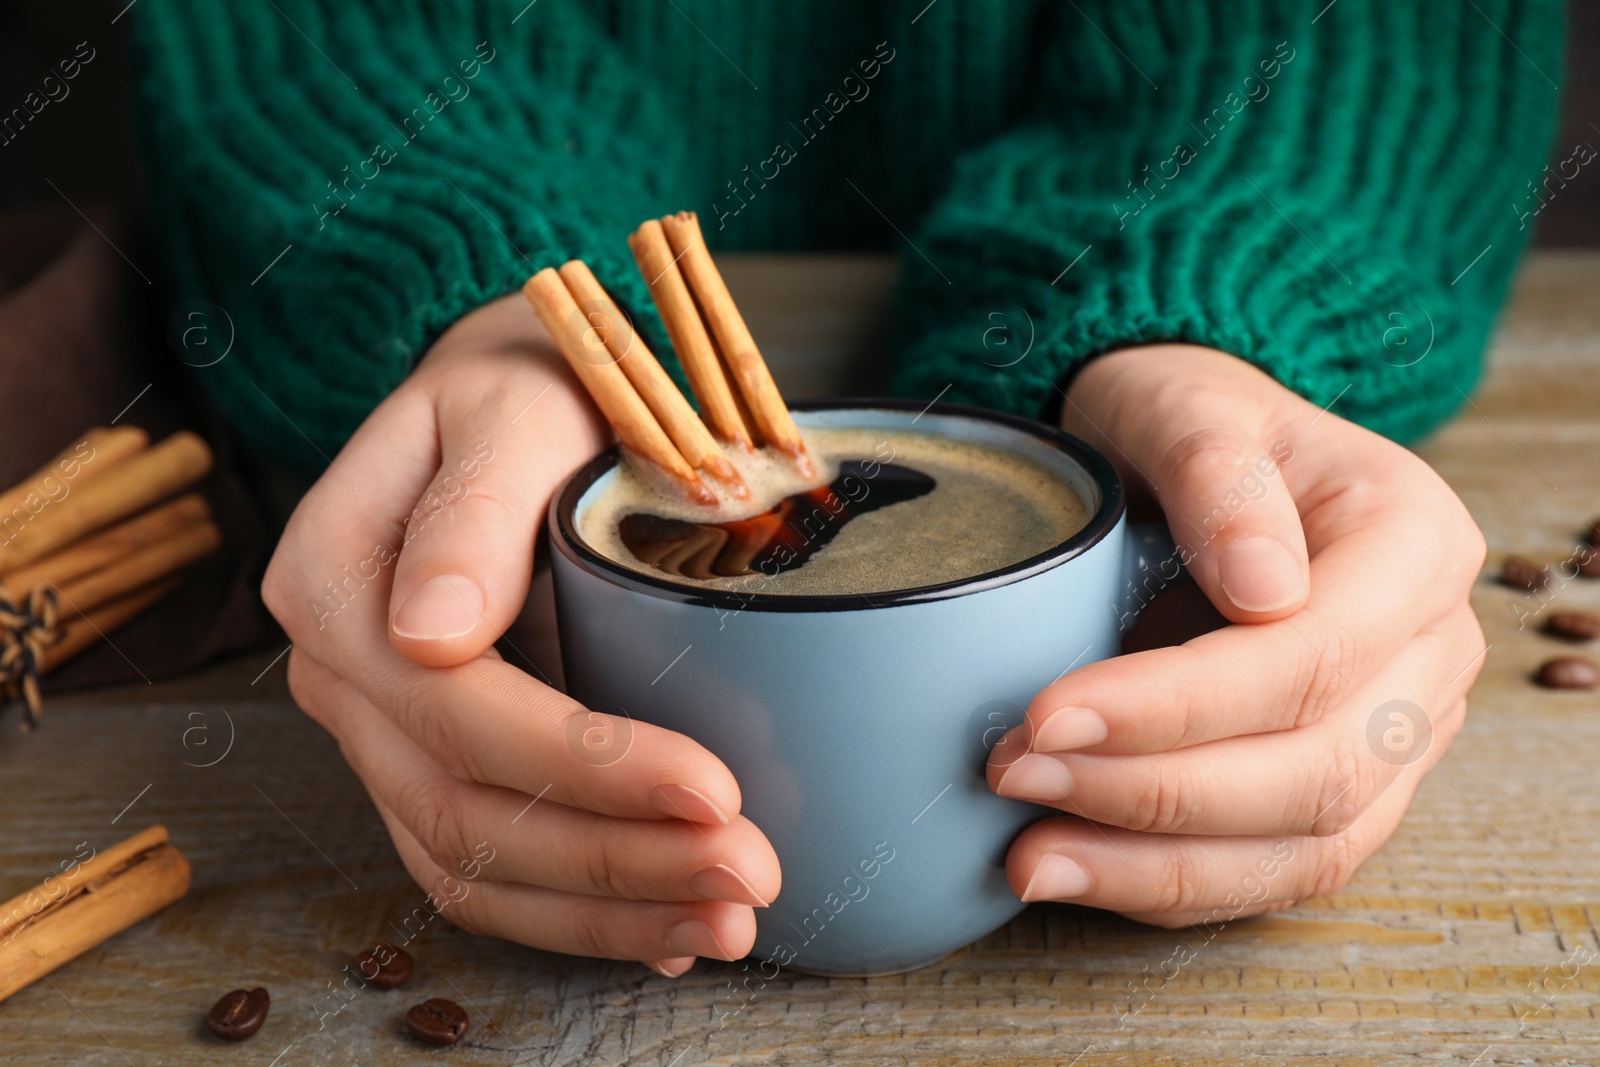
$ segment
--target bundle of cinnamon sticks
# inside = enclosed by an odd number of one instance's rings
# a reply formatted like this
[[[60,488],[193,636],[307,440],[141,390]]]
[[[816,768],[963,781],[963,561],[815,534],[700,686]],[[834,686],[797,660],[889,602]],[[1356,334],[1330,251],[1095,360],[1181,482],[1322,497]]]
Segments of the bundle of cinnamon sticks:
[[[27,479],[0,495],[0,693],[7,701],[23,699],[23,730],[33,729],[40,711],[39,678],[125,623],[177,586],[179,571],[219,546],[221,534],[202,498],[192,493],[168,500],[197,481],[213,466],[210,449],[196,434],[180,432],[151,447],[147,432],[134,427],[92,428]]]
[[[768,446],[787,456],[805,478],[817,473],[788,409],[753,338],[709,252],[695,213],[684,212],[644,222],[628,240],[701,411],[696,413],[581,259],[537,272],[523,290],[569,364],[616,431],[622,445],[692,501],[710,506],[720,502],[714,486],[733,499],[747,499],[750,492],[728,454]]]

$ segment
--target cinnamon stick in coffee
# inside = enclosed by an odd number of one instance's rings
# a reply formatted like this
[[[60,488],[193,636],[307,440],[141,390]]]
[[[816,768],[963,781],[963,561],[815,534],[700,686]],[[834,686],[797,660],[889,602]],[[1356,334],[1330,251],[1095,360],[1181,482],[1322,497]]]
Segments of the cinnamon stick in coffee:
[[[696,303],[747,405],[761,444],[773,446],[790,455],[805,473],[813,468],[795,423],[748,328],[710,254],[694,212],[681,212],[661,218],[660,224]]]
[[[601,334],[601,339],[689,465],[705,476],[724,484],[736,497],[748,497],[748,487],[701,420],[647,346],[583,261],[574,259],[561,267],[559,272],[580,307]]]
[[[717,502],[716,496],[687,463],[597,335],[593,324],[583,315],[562,277],[552,268],[544,268],[526,282],[523,290],[568,363],[627,448],[658,468],[694,502],[711,505]]]
[[[8,538],[0,534],[0,576],[47,555],[87,534],[127,517],[193,483],[209,471],[213,455],[203,440],[191,432],[180,431],[160,443],[117,464],[104,475],[73,486],[65,496],[49,502],[19,530]]]
[[[644,223],[629,238],[629,243],[707,424],[718,438],[747,449],[755,444],[739,409],[715,347],[677,263],[660,221],[652,219]]]
[[[60,873],[0,906],[0,1001],[95,946],[181,898],[190,886],[190,866],[181,853],[169,843],[166,828],[157,824],[83,862],[74,861]]]

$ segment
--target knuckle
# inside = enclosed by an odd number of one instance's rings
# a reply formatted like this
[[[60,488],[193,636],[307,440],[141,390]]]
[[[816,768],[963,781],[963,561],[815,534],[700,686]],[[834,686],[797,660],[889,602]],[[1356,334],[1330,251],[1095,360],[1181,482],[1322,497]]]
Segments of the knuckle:
[[[1487,541],[1482,529],[1468,514],[1462,524],[1461,538],[1463,543],[1461,549],[1464,559],[1464,568],[1475,578],[1482,568],[1487,558]]]
[[[602,834],[591,839],[582,862],[584,866],[583,875],[591,890],[603,896],[622,898],[632,898],[634,894],[618,852],[608,835]]]
[[[1362,756],[1365,739],[1343,738],[1335,743],[1330,754],[1329,768],[1315,797],[1316,809],[1308,830],[1311,836],[1328,837],[1347,833],[1379,791],[1379,773],[1375,762]]]
[[[1193,795],[1187,773],[1178,761],[1158,760],[1146,780],[1137,787],[1125,827],[1131,830],[1150,833],[1180,833],[1186,821],[1193,816],[1188,798]]]
[[[420,537],[425,538],[430,528],[437,527],[441,530],[457,528],[500,529],[514,522],[526,512],[526,503],[518,500],[514,487],[504,484],[501,480],[482,474],[470,481],[452,471],[437,478],[422,495],[407,522],[405,541],[408,545]]]
[[[610,957],[612,953],[610,946],[609,925],[606,916],[608,910],[602,901],[585,900],[578,903],[569,916],[567,928],[574,954],[589,957]]]
[[[1157,891],[1155,912],[1189,912],[1201,910],[1206,906],[1204,873],[1196,851],[1180,843],[1168,850],[1162,862],[1161,876]]]
[[[312,687],[305,655],[297,650],[292,649],[287,661],[286,672],[287,684],[291,697],[301,709],[316,718],[310,706],[312,702]]]
[[[292,584],[287,572],[288,568],[282,559],[283,547],[279,547],[268,566],[262,580],[260,591],[262,599],[270,614],[286,631],[298,622],[291,608],[293,597]]]
[[[468,854],[467,843],[469,838],[463,820],[461,788],[449,779],[427,776],[404,785],[399,807],[407,814],[407,821],[414,836],[435,862],[446,871],[455,869],[460,858]]]
[[[445,913],[452,924],[468,934],[483,936],[493,932],[491,923],[483,912],[479,894],[469,894],[460,900],[449,903]],[[437,898],[439,890],[434,890]]]
[[[403,731],[423,750],[443,766],[448,773],[463,780],[478,780],[462,757],[460,739],[449,708],[441,705],[436,696],[421,686],[402,684],[391,688],[391,714]]]
[[[1218,472],[1232,472],[1245,463],[1248,456],[1260,448],[1248,437],[1235,431],[1216,427],[1210,427],[1193,431],[1174,442],[1164,454],[1158,466],[1163,482],[1194,483]]]
[[[1468,700],[1462,698],[1449,707],[1444,713],[1436,717],[1433,722],[1433,735],[1440,754],[1452,743],[1465,724],[1469,708]]]
[[[1341,699],[1349,686],[1349,668],[1358,657],[1359,640],[1342,622],[1323,619],[1316,643],[1302,643],[1295,691],[1301,695],[1287,728],[1297,729],[1309,726],[1321,720]]]
[[[1324,839],[1319,847],[1318,858],[1302,899],[1313,899],[1329,895],[1343,889],[1355,875],[1365,857],[1365,849],[1361,838],[1353,832],[1345,832]]]

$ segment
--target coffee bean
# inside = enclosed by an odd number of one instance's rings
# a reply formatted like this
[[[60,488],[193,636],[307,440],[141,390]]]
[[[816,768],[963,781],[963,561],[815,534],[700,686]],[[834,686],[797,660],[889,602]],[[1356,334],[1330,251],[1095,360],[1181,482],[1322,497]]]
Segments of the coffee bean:
[[[1590,579],[1600,578],[1600,549],[1592,545],[1582,546],[1576,555],[1576,569],[1579,576]]]
[[[356,967],[360,978],[372,987],[385,990],[399,987],[409,979],[413,971],[413,960],[406,952],[387,943],[379,943],[356,959]]]
[[[1531,592],[1540,591],[1550,584],[1551,579],[1548,569],[1520,556],[1507,556],[1503,563],[1501,577],[1502,582],[1510,587]]]
[[[1545,632],[1552,636],[1571,641],[1588,641],[1600,636],[1600,616],[1590,612],[1578,611],[1553,612],[1544,626]]]
[[[1600,516],[1591,521],[1587,539],[1589,544],[1600,547]]]
[[[267,990],[258,987],[250,990],[236,989],[229,992],[219,999],[207,1016],[207,1024],[212,1033],[225,1040],[240,1041],[247,1039],[259,1030],[268,1014],[270,998]]]
[[[406,1023],[412,1034],[426,1043],[437,1046],[453,1045],[465,1034],[469,1021],[467,1013],[454,1002],[440,998],[432,998],[411,1008],[406,1015]]]
[[[1541,666],[1535,677],[1537,683],[1547,688],[1568,689],[1592,689],[1600,684],[1600,667],[1586,657],[1558,657],[1548,661]]]

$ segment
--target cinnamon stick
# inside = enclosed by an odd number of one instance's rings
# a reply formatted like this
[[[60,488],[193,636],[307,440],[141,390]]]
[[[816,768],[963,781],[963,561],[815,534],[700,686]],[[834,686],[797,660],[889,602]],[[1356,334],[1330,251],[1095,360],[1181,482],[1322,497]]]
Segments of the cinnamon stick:
[[[99,606],[168,576],[214,551],[221,543],[220,529],[207,518],[191,524],[154,543],[137,550],[106,566],[56,587],[62,619],[66,621],[91,612]]]
[[[762,356],[721,275],[711,257],[695,212],[681,212],[661,218],[660,224],[690,290],[753,417],[755,429],[763,444],[771,445],[792,456],[805,473],[813,469],[798,430]]]
[[[0,1001],[90,949],[181,898],[190,886],[190,865],[177,848],[169,843],[166,828],[157,824],[81,863],[74,861],[69,869],[0,906]]]
[[[209,509],[203,498],[195,494],[188,494],[71,545],[53,554],[7,574],[3,585],[18,598],[23,598],[36,587],[42,585],[62,586],[145,547],[155,544],[189,526],[209,517]]]
[[[571,367],[617,433],[625,447],[657,466],[696,503],[714,505],[717,498],[684,459],[598,337],[592,325],[584,316],[562,278],[555,269],[544,268],[526,282],[523,291]]]
[[[101,605],[63,626],[61,639],[45,649],[39,664],[39,675],[47,675],[75,656],[127,623],[180,585],[182,579],[172,578]]]
[[[0,494],[0,537],[14,535],[26,526],[34,512],[48,506],[58,489],[52,489],[47,480],[52,478],[57,486],[65,486],[69,490],[110,469],[125,459],[143,450],[148,444],[148,434],[136,426],[90,428],[79,440],[68,446],[22,482]],[[34,496],[41,506],[37,509],[28,507],[29,496]]]
[[[710,430],[720,439],[747,449],[753,446],[752,436],[740,414],[724,370],[692,296],[680,271],[660,220],[645,221],[629,238],[629,243],[693,391]]]
[[[201,437],[183,430],[157,445],[117,464],[104,475],[76,486],[61,499],[49,502],[20,532],[7,540],[0,534],[0,576],[55,551],[83,536],[135,513],[193,483],[211,469],[212,453]]]
[[[561,267],[558,272],[580,307],[601,334],[601,339],[689,465],[705,476],[724,484],[737,498],[749,497],[748,487],[686,399],[584,262],[574,259]]]

